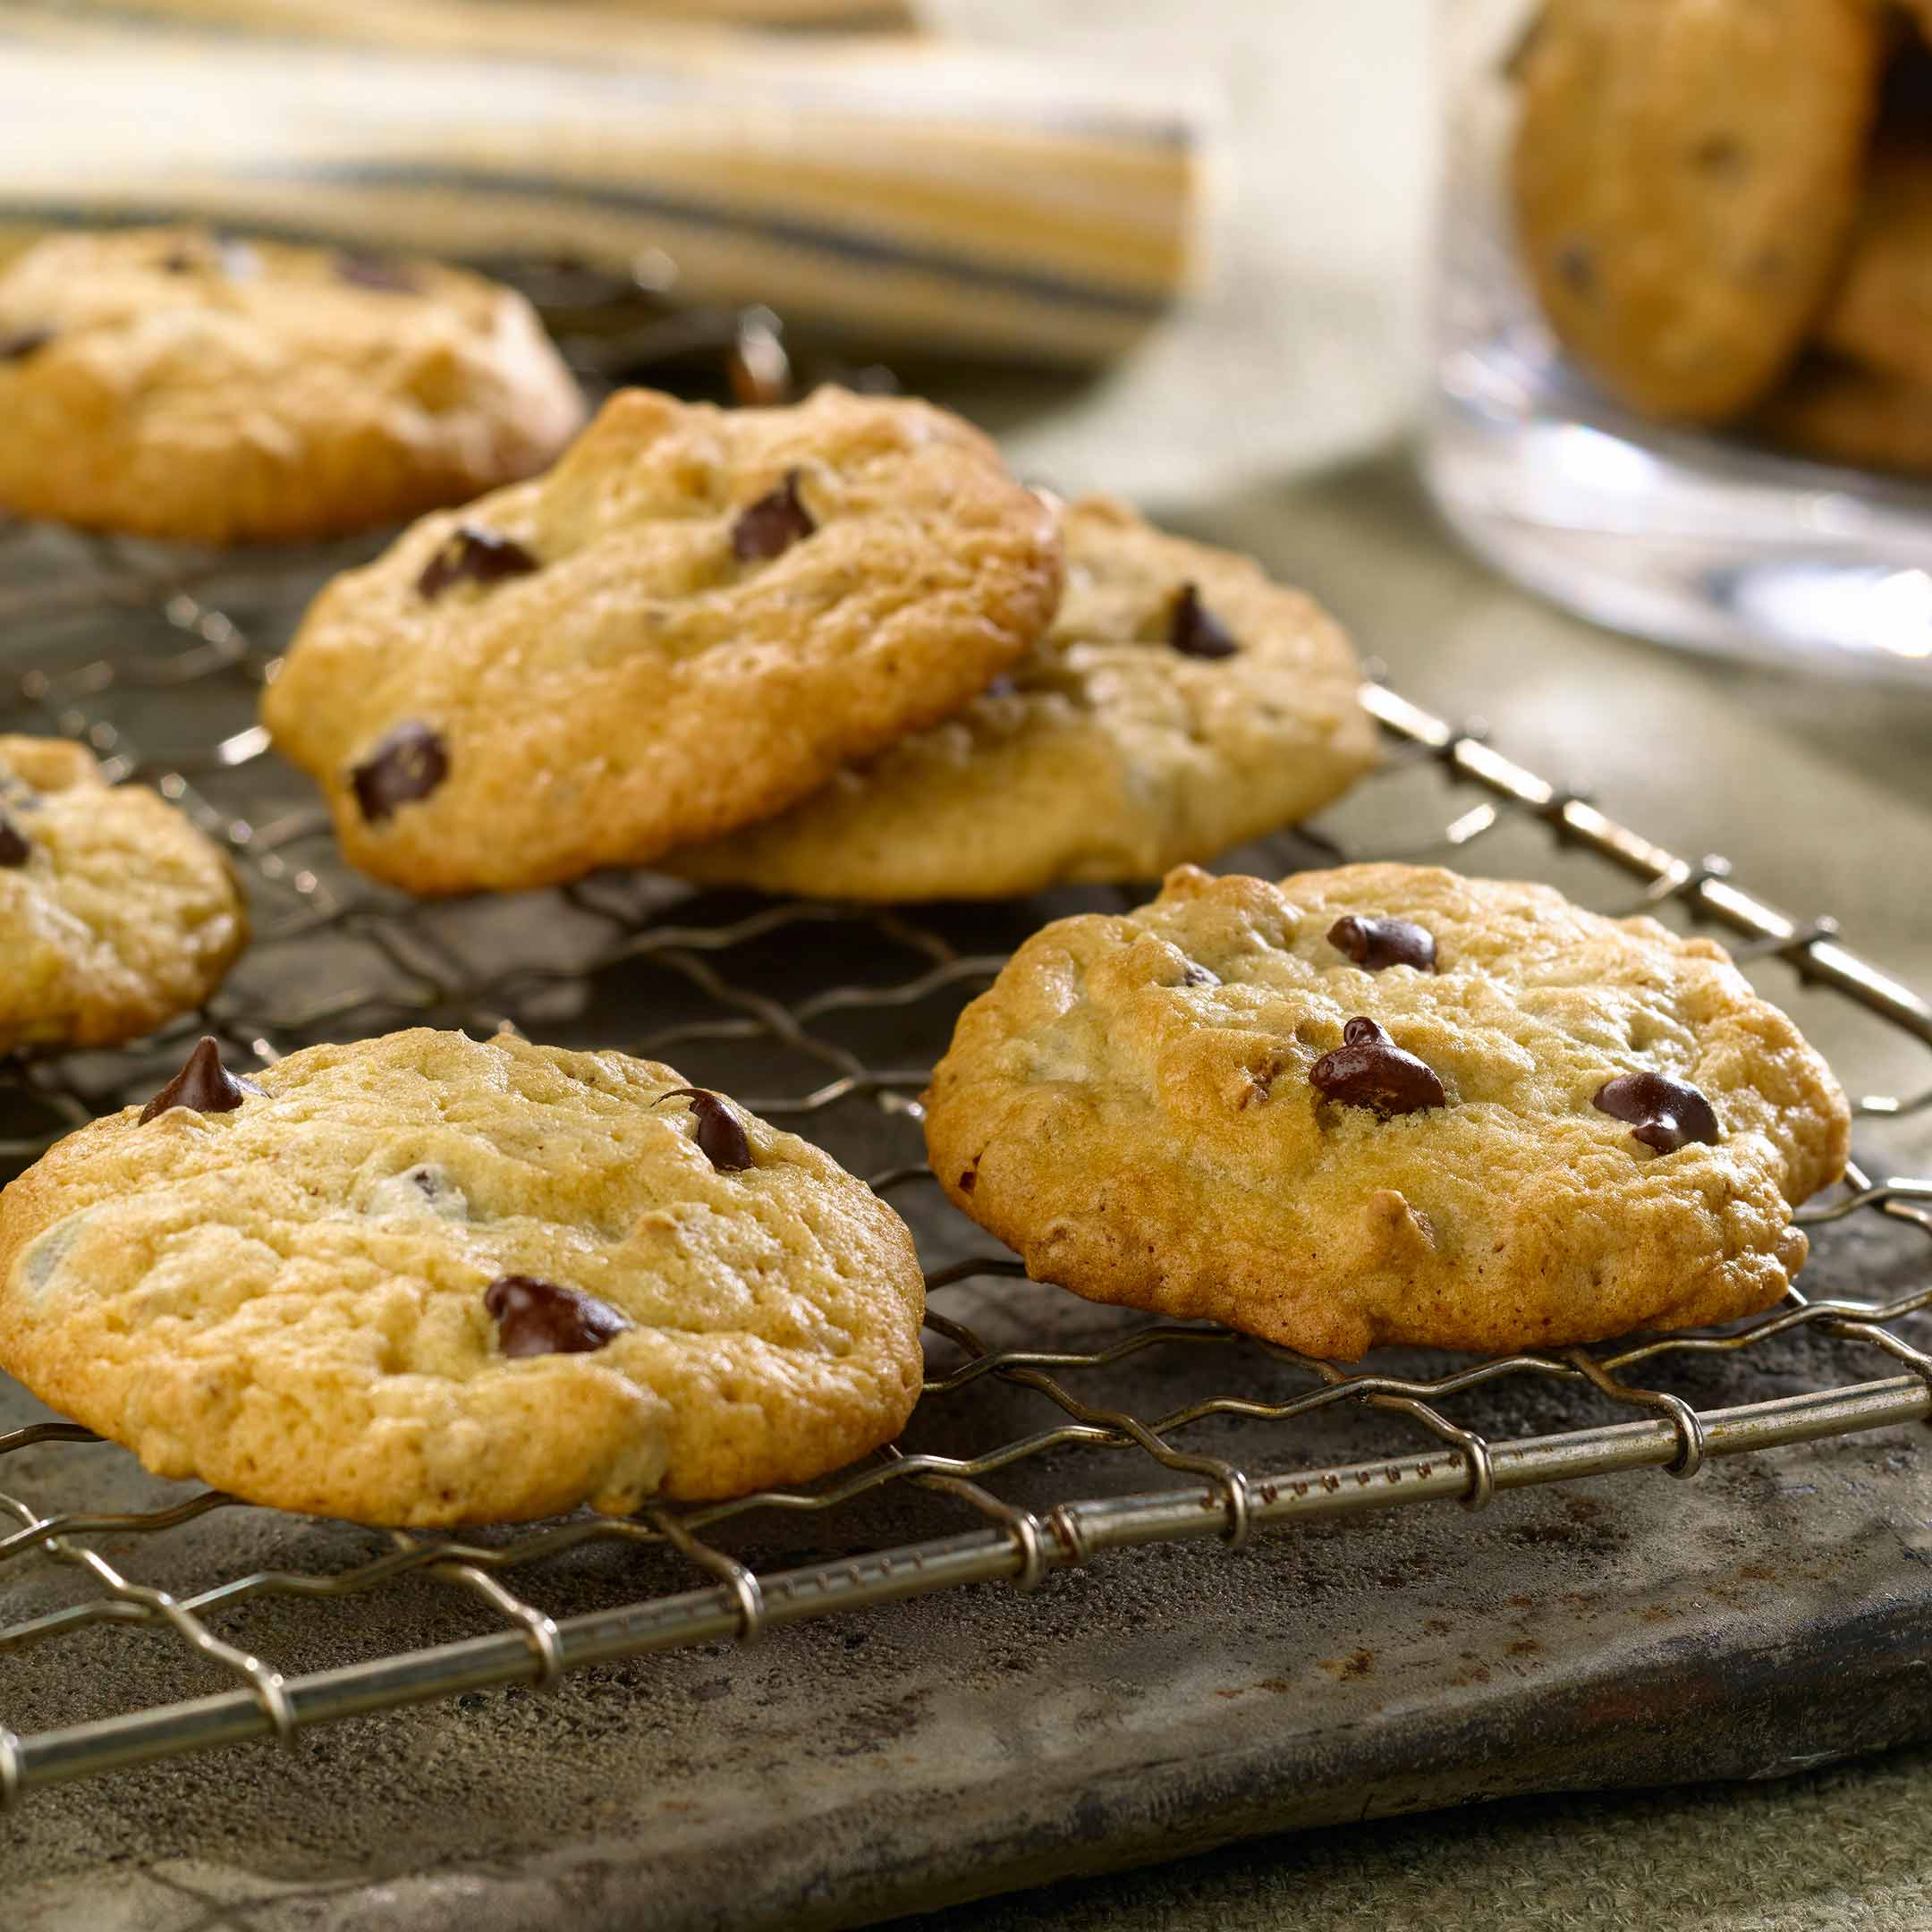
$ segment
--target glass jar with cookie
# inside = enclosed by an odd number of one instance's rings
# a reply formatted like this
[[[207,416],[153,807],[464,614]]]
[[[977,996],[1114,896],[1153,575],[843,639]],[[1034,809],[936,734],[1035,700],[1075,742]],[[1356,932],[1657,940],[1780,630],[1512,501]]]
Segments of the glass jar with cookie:
[[[1438,55],[1445,97],[1435,394],[1424,456],[1429,487],[1448,520],[1476,549],[1521,580],[1601,623],[1661,640],[1932,684],[1932,0],[1445,0]]]

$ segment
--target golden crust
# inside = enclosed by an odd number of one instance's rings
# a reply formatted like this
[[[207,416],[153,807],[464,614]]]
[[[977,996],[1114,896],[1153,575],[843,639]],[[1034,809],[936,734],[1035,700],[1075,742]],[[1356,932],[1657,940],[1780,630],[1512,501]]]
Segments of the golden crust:
[[[1767,438],[1796,453],[1829,462],[1911,474],[1932,472],[1932,385],[1822,358],[1807,362],[1759,411],[1751,426]]]
[[[1872,157],[1855,232],[1842,278],[1817,327],[1816,339],[1822,347],[1872,369],[1918,386],[1932,388],[1932,143],[1894,140],[1882,144]]]
[[[316,538],[394,523],[533,472],[552,462],[582,423],[581,396],[522,296],[474,275],[425,262],[400,265],[406,290],[344,280],[335,251],[262,242],[224,243],[192,227],[58,234],[31,247],[0,274],[0,342],[39,344],[0,358],[0,504],[20,514],[151,537],[218,544]]]
[[[0,869],[0,1052],[28,1045],[104,1046],[135,1038],[176,1013],[198,1006],[218,986],[246,944],[249,926],[240,886],[226,856],[176,809],[143,786],[107,786],[91,753],[70,740],[0,737],[0,806],[28,847],[24,862]]]
[[[1648,919],[1612,921],[1574,908],[1552,889],[1384,863],[1266,881],[1177,870],[1155,902],[1132,914],[1063,919],[1031,937],[964,1015],[927,1097],[927,1140],[935,1172],[957,1206],[1021,1253],[1031,1274],[1097,1300],[1224,1322],[1316,1355],[1351,1359],[1382,1343],[1499,1352],[1723,1321],[1774,1304],[1807,1253],[1791,1205],[1839,1177],[1847,1152],[1849,1109],[1824,1063],[1710,940],[1679,938]],[[1441,1076],[1451,1104],[1391,1118],[1321,1099],[1309,1073],[1356,1014],[1373,1018]],[[1657,1155],[1591,1102],[1607,1079],[1647,1068],[1693,1083],[1716,1109],[1722,1139]],[[1440,970],[1362,970],[1326,936],[1345,914],[1409,919],[1435,935]]]
[[[940,724],[900,741],[863,766],[851,767],[790,812],[710,845],[673,854],[667,869],[699,881],[748,885],[769,891],[876,901],[1014,896],[1063,882],[1148,880],[1316,812],[1377,762],[1377,733],[1357,698],[1360,673],[1345,633],[1308,597],[1270,581],[1252,559],[1162,534],[1123,504],[1096,496],[1072,505],[1061,519],[1068,584],[1055,623],[1005,680]],[[1206,658],[1178,652],[1168,640],[1177,597],[1189,583],[1240,647],[1231,657]]]
[[[1517,230],[1541,307],[1564,347],[1617,398],[1650,416],[1696,421],[1731,419],[1764,396],[1793,357],[1826,301],[1852,225],[1865,140],[1876,106],[1885,25],[1871,0],[1552,0],[1524,61],[1522,115],[1513,152],[1512,182]]]
[[[983,436],[932,405],[826,389],[795,408],[723,411],[636,389],[616,394],[552,475],[417,524],[377,563],[335,580],[311,608],[262,711],[279,747],[325,786],[345,854],[362,869],[424,894],[562,882],[602,865],[637,864],[789,807],[839,768],[962,705],[1034,642],[1060,595],[1060,548],[1052,510],[1010,478]],[[372,826],[357,807],[351,772],[391,730],[411,721],[429,725],[447,747],[448,776],[432,794]],[[516,541],[542,566],[504,581],[422,596],[417,580],[462,524]],[[737,516],[793,474],[816,530],[774,558],[740,561],[732,548]]]
[[[656,1105],[682,1077],[654,1063],[419,1030],[352,1045],[310,1047],[254,1076],[265,1092],[223,1114],[174,1108],[143,1124],[133,1107],[70,1135],[0,1195],[0,1364],[54,1407],[134,1450],[157,1474],[198,1478],[255,1503],[379,1523],[432,1525],[536,1518],[575,1506],[628,1513],[649,1497],[711,1498],[819,1475],[890,1439],[911,1409],[921,1382],[922,1277],[903,1223],[819,1149],[737,1110],[755,1165],[718,1172],[697,1145],[688,1102]],[[597,1352],[505,1359],[482,1296],[505,1273],[530,1275],[592,1294],[633,1324]]]

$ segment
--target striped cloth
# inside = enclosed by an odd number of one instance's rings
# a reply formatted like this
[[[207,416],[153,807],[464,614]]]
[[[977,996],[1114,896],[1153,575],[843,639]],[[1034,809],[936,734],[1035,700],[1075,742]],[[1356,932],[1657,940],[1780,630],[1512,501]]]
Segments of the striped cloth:
[[[308,234],[458,258],[568,257],[618,269],[652,250],[677,264],[680,295],[697,301],[767,301],[793,318],[886,353],[923,348],[1077,363],[1106,360],[1132,342],[1185,284],[1202,170],[1199,115],[1080,73],[919,37],[739,33],[647,17],[640,0],[564,4],[515,0],[119,0],[106,5],[0,3],[0,225],[153,219],[190,213],[242,230]]]

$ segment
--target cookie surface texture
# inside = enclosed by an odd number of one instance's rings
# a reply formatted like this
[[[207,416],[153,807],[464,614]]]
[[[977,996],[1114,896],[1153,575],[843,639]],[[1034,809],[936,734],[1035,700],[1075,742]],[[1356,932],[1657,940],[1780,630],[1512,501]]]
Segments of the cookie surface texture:
[[[30,1046],[105,1046],[132,1038],[201,1002],[217,987],[246,943],[248,927],[243,897],[226,856],[179,810],[147,787],[106,784],[92,754],[66,740],[0,735],[0,1052]]]
[[[552,462],[582,423],[577,387],[523,297],[479,276],[426,262],[380,263],[325,249],[224,239],[188,227],[57,234],[30,248],[0,275],[0,508],[93,529],[211,544],[319,538],[396,522],[534,472]]]
[[[312,606],[263,708],[278,746],[324,784],[346,856],[366,871],[422,894],[558,883],[604,865],[639,864],[786,808],[858,758],[959,708],[1022,654],[1047,625],[1060,594],[1060,544],[1053,510],[1008,476],[990,442],[958,419],[927,404],[822,389],[795,408],[724,411],[639,390],[618,393],[551,475],[417,524],[375,564],[336,579]]]
[[[135,1451],[156,1473],[198,1479],[256,1503],[377,1523],[427,1525],[534,1519],[579,1504],[626,1513],[649,1499],[719,1497],[835,1469],[894,1435],[919,1390],[922,1278],[902,1222],[826,1154],[715,1096],[695,1097],[674,1070],[634,1058],[419,1030],[362,1043],[308,1048],[241,1081],[191,1063],[176,1104],[147,1118],[132,1107],[71,1135],[0,1195],[0,1363],[48,1403]]]
[[[1715,422],[1736,416],[1767,392],[1793,356],[1826,301],[1852,228],[1864,147],[1876,105],[1884,25],[1870,0],[1553,0],[1524,58],[1521,116],[1511,165],[1516,228],[1539,304],[1562,343],[1620,402],[1661,419]]]
[[[1360,673],[1346,635],[1309,597],[1271,581],[1250,559],[1160,533],[1124,505],[1097,497],[1072,505],[1061,519],[1068,581],[1059,613],[1045,636],[1000,682],[941,724],[897,742],[863,767],[851,767],[789,813],[669,860],[671,869],[698,880],[792,894],[885,901],[1021,895],[1056,883],[1147,880],[1300,819],[1322,808],[1377,760],[1377,733],[1357,699]]]
[[[1884,142],[1874,153],[1844,272],[1815,331],[1819,345],[1865,368],[1922,387],[1932,387],[1932,142],[1894,140]]]
[[[1178,870],[1156,902],[1132,914],[1063,919],[1034,936],[963,1016],[927,1097],[929,1157],[953,1203],[1021,1253],[1031,1274],[1097,1300],[1222,1322],[1317,1355],[1352,1360],[1379,1343],[1494,1352],[1724,1321],[1776,1302],[1807,1253],[1791,1207],[1841,1174],[1849,1134],[1846,1102],[1822,1061],[1709,940],[1679,938],[1647,919],[1614,921],[1578,910],[1550,888],[1381,863],[1266,881]]]
[[[1822,356],[1808,360],[1752,419],[1751,428],[1787,450],[1826,462],[1910,474],[1932,473],[1932,386]]]

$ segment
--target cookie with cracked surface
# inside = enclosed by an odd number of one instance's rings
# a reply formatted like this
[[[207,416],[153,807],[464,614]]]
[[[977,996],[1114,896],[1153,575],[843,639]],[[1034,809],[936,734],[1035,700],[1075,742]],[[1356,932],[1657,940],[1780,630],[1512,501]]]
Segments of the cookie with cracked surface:
[[[1864,147],[1877,103],[1885,26],[1871,0],[1552,0],[1523,61],[1522,109],[1511,165],[1516,228],[1540,306],[1563,346],[1617,398],[1648,415],[1690,421],[1729,420],[1765,395],[1792,359],[1826,300],[1853,226]]]
[[[1377,761],[1377,731],[1359,703],[1360,670],[1346,635],[1309,597],[1270,580],[1252,559],[1163,534],[1122,504],[1093,497],[1072,505],[1061,519],[1068,580],[1058,614],[1042,639],[1002,680],[951,717],[846,770],[787,814],[670,859],[668,869],[706,883],[750,885],[767,891],[875,901],[1015,896],[1060,883],[1146,880],[1309,816]]]
[[[1030,1274],[1094,1299],[1222,1322],[1316,1355],[1352,1360],[1381,1343],[1497,1351],[1722,1322],[1775,1303],[1807,1254],[1791,1208],[1841,1174],[1850,1131],[1846,1102],[1823,1062],[1709,939],[1679,937],[1648,919],[1602,919],[1538,885],[1470,879],[1435,869],[1372,863],[1267,881],[1178,869],[1156,902],[1130,915],[1066,919],[1032,936],[963,1016],[925,1101],[933,1169],[957,1206],[1021,1253]]]
[[[376,1523],[426,1525],[534,1519],[579,1505],[623,1513],[653,1497],[707,1499],[818,1475],[872,1449],[899,1430],[921,1385],[922,1276],[902,1222],[827,1155],[647,1061],[419,1029],[354,1045],[310,1047],[245,1078],[226,1073],[209,1041],[154,1103],[97,1121],[61,1142],[0,1196],[0,1364],[48,1403],[131,1448],[159,1475],[198,1478],[254,1503]]]
[[[245,901],[227,857],[176,809],[147,787],[108,784],[88,749],[68,740],[0,735],[0,1052],[31,1046],[102,1046],[131,1038],[204,1001],[219,985],[247,941]]]
[[[560,883],[603,866],[639,864],[788,808],[854,758],[957,709],[1022,654],[1047,625],[1060,593],[1060,545],[1053,510],[1008,475],[990,441],[931,404],[824,389],[796,407],[724,411],[638,389],[617,394],[551,475],[416,524],[377,563],[335,580],[310,609],[262,708],[278,747],[324,784],[346,856],[367,872],[423,894]]]
[[[218,544],[318,538],[394,523],[536,471],[553,461],[583,421],[578,388],[522,296],[479,276],[425,261],[387,262],[318,248],[222,239],[199,228],[165,227],[58,234],[30,247],[0,275],[0,504],[21,515],[156,538]]]

